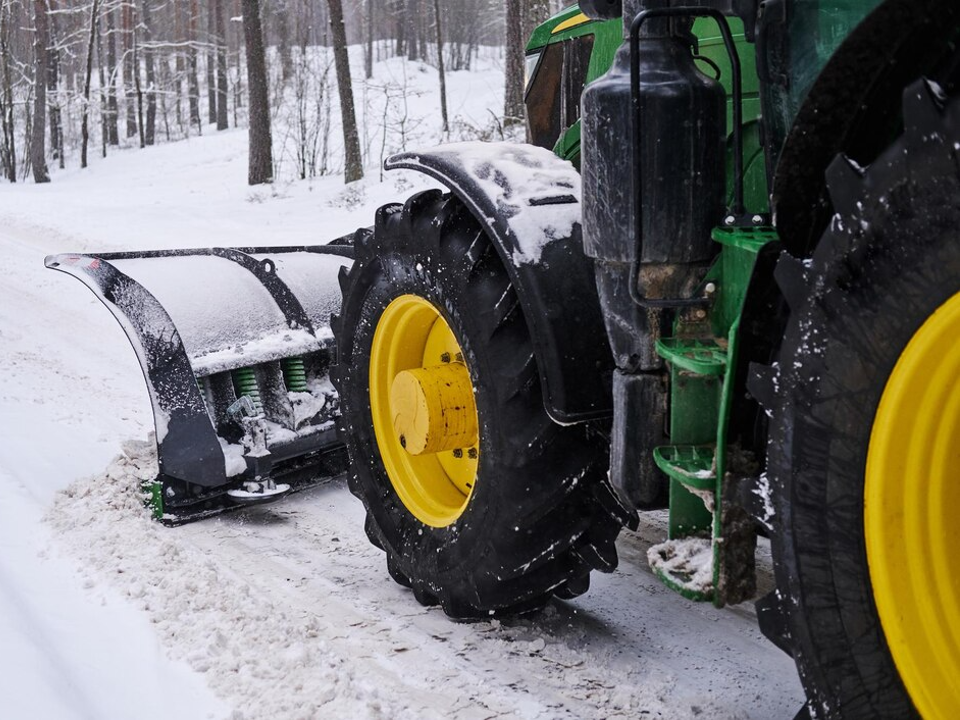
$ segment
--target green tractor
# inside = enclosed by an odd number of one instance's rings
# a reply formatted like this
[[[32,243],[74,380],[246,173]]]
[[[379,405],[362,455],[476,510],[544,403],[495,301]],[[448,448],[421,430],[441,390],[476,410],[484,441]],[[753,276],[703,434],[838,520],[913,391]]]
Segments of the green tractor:
[[[364,503],[368,539],[385,552],[387,570],[421,602],[464,620],[536,611],[553,597],[571,598],[588,591],[592,571],[611,572],[617,565],[616,537],[647,511],[669,508],[669,536],[649,552],[650,565],[665,584],[687,597],[723,606],[756,598],[754,554],[758,535],[770,537],[777,588],[756,602],[761,630],[795,659],[808,700],[797,718],[955,718],[960,710],[960,488],[960,7],[954,0],[585,0],[536,29],[527,50],[528,145],[466,143],[391,157],[385,166],[418,170],[447,186],[379,209],[373,226],[323,247],[225,249],[49,258],[47,263],[82,278],[117,315],[138,351],[155,407],[161,473],[152,486],[156,516],[174,524],[239,504],[271,501],[300,485],[342,471],[349,453],[348,487]],[[209,297],[194,303],[190,288],[224,269],[231,271],[227,296],[249,292],[264,309],[235,330],[243,342],[218,345],[238,320]],[[173,287],[164,263],[181,267]],[[326,292],[336,275],[343,300]]]

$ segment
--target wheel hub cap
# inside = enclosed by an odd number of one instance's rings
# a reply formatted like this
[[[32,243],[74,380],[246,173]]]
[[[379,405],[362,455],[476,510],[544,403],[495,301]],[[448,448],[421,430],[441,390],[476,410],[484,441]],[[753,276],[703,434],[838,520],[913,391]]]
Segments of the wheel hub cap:
[[[440,527],[451,525],[463,514],[474,489],[479,461],[480,434],[475,395],[468,366],[464,361],[463,351],[452,329],[437,307],[422,297],[410,294],[394,298],[378,320],[371,347],[369,377],[371,414],[379,453],[392,487],[408,511],[427,526]]]
[[[393,412],[393,424],[401,446],[412,456],[468,448],[476,444],[478,432],[472,386],[466,366],[459,362],[401,371],[394,378],[391,388],[390,402]]]

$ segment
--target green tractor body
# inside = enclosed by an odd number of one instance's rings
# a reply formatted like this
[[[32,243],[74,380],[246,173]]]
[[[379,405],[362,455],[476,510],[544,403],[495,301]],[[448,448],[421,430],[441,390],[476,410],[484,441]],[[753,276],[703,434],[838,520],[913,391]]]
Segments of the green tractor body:
[[[366,507],[366,534],[387,556],[387,571],[419,600],[461,620],[524,613],[587,592],[592,572],[616,569],[616,535],[648,510],[669,508],[669,536],[649,551],[650,566],[666,585],[688,598],[722,606],[757,599],[754,560],[758,535],[771,539],[777,588],[755,602],[760,629],[795,660],[808,700],[797,718],[955,718],[960,712],[960,527],[954,517],[960,496],[960,130],[960,9],[955,0],[584,0],[537,27],[526,48],[528,144],[462,143],[391,157],[385,167],[420,171],[446,186],[379,209],[374,225],[324,247],[223,249],[47,258],[48,265],[81,278],[113,310],[137,349],[155,408],[161,472],[151,488],[155,513],[169,523],[197,519],[234,504],[265,503],[315,479],[337,475],[349,451],[349,488]],[[191,322],[189,288],[169,287],[172,262],[198,279],[230,274],[233,293],[257,298],[264,312],[236,319],[225,301],[221,320]]]

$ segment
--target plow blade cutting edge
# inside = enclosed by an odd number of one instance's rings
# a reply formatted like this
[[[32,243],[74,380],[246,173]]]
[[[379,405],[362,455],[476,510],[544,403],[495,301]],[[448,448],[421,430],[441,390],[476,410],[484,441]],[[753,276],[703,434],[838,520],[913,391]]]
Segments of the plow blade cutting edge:
[[[340,404],[328,376],[335,352],[330,317],[341,309],[338,275],[352,264],[353,249],[346,237],[323,246],[264,248],[222,248],[98,254],[64,254],[46,257],[45,266],[73,275],[91,289],[117,319],[135,350],[147,385],[155,421],[159,474],[147,489],[155,518],[169,525],[179,524],[214,514],[230,507],[275,501],[289,492],[344,473],[348,462],[345,450],[336,440],[334,422]]]

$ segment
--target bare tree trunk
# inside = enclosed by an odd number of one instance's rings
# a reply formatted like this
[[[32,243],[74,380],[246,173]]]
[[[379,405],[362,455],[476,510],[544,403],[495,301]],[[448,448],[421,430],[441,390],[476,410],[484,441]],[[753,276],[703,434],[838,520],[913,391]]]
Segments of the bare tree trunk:
[[[46,0],[34,0],[34,13],[35,33],[34,42],[35,64],[34,101],[34,122],[31,135],[30,154],[35,183],[44,183],[51,182],[46,162],[45,143],[46,119],[46,98],[48,63],[49,34],[48,11]]]
[[[293,63],[288,16],[289,12],[286,0],[277,0],[274,12],[277,46],[277,50],[281,63],[281,78],[285,85],[293,75]],[[294,22],[304,19],[297,17]]]
[[[407,45],[407,59],[411,61],[415,61],[420,59],[417,33],[417,22],[419,14],[418,0],[406,0],[406,12],[402,20],[406,26],[405,33]]]
[[[505,93],[504,126],[522,124],[524,120],[523,91],[524,75],[524,49],[522,0],[506,0],[506,30],[507,36],[505,78]]]
[[[2,102],[0,102],[0,121],[2,121],[3,135],[2,156],[4,175],[10,183],[15,183],[17,179],[16,170],[16,150],[13,105],[13,92],[10,62],[11,62],[9,41],[10,23],[10,6],[4,2],[0,7],[0,67],[3,75]]]
[[[85,71],[83,105],[81,127],[81,168],[87,168],[87,156],[89,140],[89,107],[93,59],[93,54],[95,49],[96,33],[99,10],[99,0],[93,0],[91,10],[90,29],[87,48],[87,54]]]
[[[406,28],[406,7],[408,0],[397,0],[395,7],[396,31],[396,39],[395,54],[398,56],[405,54],[406,42],[406,38],[405,34]]]
[[[187,52],[188,62],[188,81],[190,124],[196,125],[198,133],[202,133],[202,125],[200,117],[200,94],[198,73],[197,30],[199,8],[197,0],[191,0],[189,12],[188,31],[188,48]]]
[[[208,122],[212,124],[217,122],[217,93],[215,68],[216,64],[216,49],[206,51],[206,72],[208,103]],[[207,35],[208,43],[215,48],[217,44],[216,27],[216,0],[207,0]]]
[[[133,46],[133,77],[136,96],[137,116],[137,126],[139,133],[140,149],[146,148],[145,124],[144,119],[144,95],[141,80],[139,54],[139,42],[135,35]],[[135,11],[133,15],[134,26],[137,26]]]
[[[107,95],[107,117],[108,139],[109,145],[119,146],[118,117],[118,109],[116,79],[117,60],[115,10],[111,10],[106,13],[107,40],[106,59],[107,85],[106,89]]]
[[[228,40],[228,59],[232,54],[232,59],[235,64],[233,76],[234,80],[232,87],[233,103],[233,128],[239,127],[239,114],[243,105],[242,82],[241,77],[243,73],[241,65],[241,46],[244,42],[242,25],[238,28],[236,24],[231,21],[229,28],[231,36]],[[228,16],[230,18],[240,18],[242,14],[241,0],[227,0],[228,3],[232,3]]]
[[[50,136],[50,142],[53,158],[57,160],[60,169],[64,169],[65,163],[60,102],[58,90],[61,71],[60,58],[60,52],[57,45],[59,34],[56,15],[51,12],[56,10],[55,0],[50,0],[49,7],[51,11],[50,19],[50,49],[48,53],[47,92],[47,100],[49,116]]]
[[[362,161],[356,119],[342,6],[341,0],[327,0],[330,13],[330,21],[333,37],[335,65],[340,98],[345,150],[345,182],[349,183],[361,179],[363,175]]]
[[[185,56],[182,48],[186,45],[186,13],[190,11],[186,2],[175,2],[172,9],[174,16],[174,39],[179,47],[174,54],[174,65],[175,69],[173,81],[175,114],[175,121],[180,132],[184,133],[185,106],[183,89],[186,74],[185,69]],[[165,59],[161,66],[166,67]],[[187,129],[189,129],[189,120],[187,120]]]
[[[228,130],[228,88],[226,36],[223,13],[224,13],[223,0],[209,0],[214,7],[215,18],[216,56],[217,96],[217,112],[216,121],[218,130]]]
[[[107,154],[108,132],[108,115],[106,89],[106,83],[104,71],[104,60],[101,25],[100,18],[98,18],[96,30],[96,40],[98,79],[100,99],[101,123],[101,147],[102,157],[105,158]]]
[[[439,0],[433,0],[436,30],[436,34],[438,65],[439,76],[442,119],[442,130],[444,134],[449,134],[449,128],[444,61],[443,52],[443,40],[440,7]]]
[[[523,34],[522,38],[524,45],[535,29],[547,19],[550,15],[550,3],[546,0],[525,0],[522,10],[523,14]]]
[[[366,29],[365,76],[368,80],[372,78],[373,74],[373,50],[374,28],[374,0],[366,0],[365,9],[366,7]]]
[[[157,86],[157,81],[155,65],[155,51],[150,45],[153,39],[151,8],[151,0],[142,0],[142,6],[143,36],[145,41],[144,56],[145,76],[147,87],[147,103],[145,135],[145,144],[150,146],[155,145],[157,100],[156,94]]]
[[[140,103],[139,90],[139,67],[137,57],[137,42],[135,26],[135,7],[130,3],[125,3],[121,9],[121,16],[123,24],[124,70],[124,88],[126,112],[126,138],[137,136],[139,127],[137,116]]]
[[[252,185],[270,183],[273,178],[273,167],[271,139],[269,98],[262,27],[258,0],[242,0],[243,27],[247,59],[247,74],[249,98],[249,150],[248,183]]]

